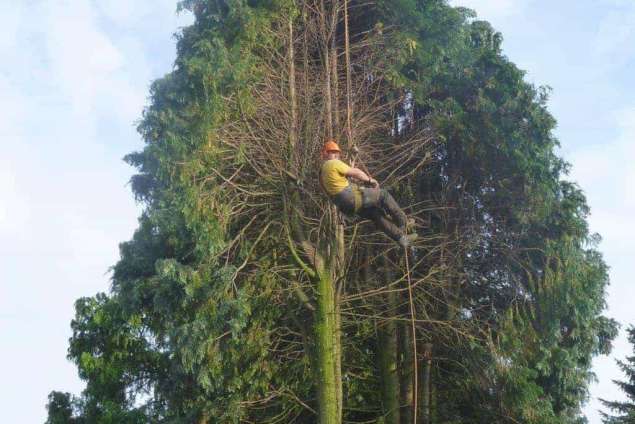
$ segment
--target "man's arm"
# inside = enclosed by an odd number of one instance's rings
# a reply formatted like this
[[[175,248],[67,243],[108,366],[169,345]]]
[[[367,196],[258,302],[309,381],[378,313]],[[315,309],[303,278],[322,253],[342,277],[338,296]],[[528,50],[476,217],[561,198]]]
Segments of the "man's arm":
[[[346,176],[349,177],[354,178],[360,181],[372,184],[373,186],[378,187],[378,182],[374,179],[369,176],[364,172],[361,170],[357,168],[352,168],[352,167],[347,171]]]

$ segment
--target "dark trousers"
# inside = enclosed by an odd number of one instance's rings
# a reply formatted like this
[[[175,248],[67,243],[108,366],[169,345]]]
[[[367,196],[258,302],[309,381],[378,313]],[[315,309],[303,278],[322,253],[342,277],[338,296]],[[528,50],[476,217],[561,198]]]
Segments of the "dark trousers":
[[[331,198],[342,212],[349,216],[354,214],[366,219],[373,221],[377,228],[382,231],[392,239],[398,241],[401,236],[405,235],[406,220],[406,216],[392,196],[386,190],[375,188],[371,188],[359,187],[355,185],[350,185],[344,190]]]

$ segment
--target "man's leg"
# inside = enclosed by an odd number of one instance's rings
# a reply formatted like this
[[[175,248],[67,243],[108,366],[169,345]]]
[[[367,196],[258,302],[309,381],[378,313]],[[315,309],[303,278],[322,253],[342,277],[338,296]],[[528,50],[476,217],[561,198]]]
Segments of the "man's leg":
[[[369,209],[376,208],[385,209],[397,226],[405,230],[407,219],[405,214],[391,195],[385,189],[369,188],[361,188],[363,199],[362,207]]]
[[[388,237],[401,244],[403,235],[405,237],[405,232],[387,218],[384,213],[383,210],[377,207],[372,207],[370,208],[365,208],[359,211],[358,215],[364,218],[372,220],[378,229],[385,233]]]
[[[385,208],[390,215],[397,226],[405,231],[407,220],[407,218],[405,214],[393,197],[385,190],[381,188],[379,195],[379,200],[382,207]]]
[[[386,190],[374,188],[362,188],[363,208],[358,213],[359,216],[372,220],[378,228],[404,248],[414,255],[414,251],[411,246],[411,242],[417,237],[416,233],[408,235],[406,227],[407,223],[407,218],[405,214],[391,195]],[[386,217],[385,210],[392,216],[392,221]]]
[[[407,250],[407,253],[413,261],[416,259],[414,247],[411,244],[413,240],[417,237],[417,233],[407,234],[407,217],[406,215],[392,196],[387,191],[382,189],[380,192],[380,202],[383,208],[388,211],[394,222],[398,225],[402,235],[400,237],[397,241],[401,247]]]

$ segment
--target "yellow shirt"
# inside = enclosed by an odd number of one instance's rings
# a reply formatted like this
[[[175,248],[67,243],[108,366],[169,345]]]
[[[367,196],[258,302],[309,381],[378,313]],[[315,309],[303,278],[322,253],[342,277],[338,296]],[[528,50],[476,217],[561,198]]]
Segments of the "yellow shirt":
[[[343,190],[350,184],[346,178],[346,174],[351,168],[341,160],[335,159],[324,161],[321,168],[320,177],[322,186],[329,196],[333,196]]]

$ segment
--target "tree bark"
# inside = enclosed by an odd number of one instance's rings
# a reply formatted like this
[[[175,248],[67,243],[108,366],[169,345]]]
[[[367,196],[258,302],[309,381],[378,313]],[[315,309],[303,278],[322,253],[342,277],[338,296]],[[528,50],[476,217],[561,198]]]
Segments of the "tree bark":
[[[412,342],[410,322],[403,321],[399,323],[399,344],[401,356],[400,373],[400,401],[401,409],[400,416],[402,424],[412,424],[413,416],[413,396],[414,390],[413,367]]]
[[[386,321],[377,325],[379,370],[381,378],[382,404],[385,422],[387,424],[400,424],[400,393],[398,367],[398,347],[397,326],[396,322],[390,318]],[[397,295],[394,291],[389,291],[386,296],[388,310],[395,311],[397,304]],[[393,281],[390,277],[390,273],[386,270],[386,282]]]
[[[291,111],[291,118],[289,139],[290,143],[290,158],[292,162],[295,155],[295,150],[297,142],[297,103],[296,92],[295,69],[294,39],[293,26],[293,21],[290,16],[288,25],[289,29],[288,65],[289,81],[289,96]]]
[[[334,335],[336,331],[336,316],[334,282],[329,272],[318,272],[317,287],[317,306],[314,325],[315,337],[316,373],[315,377],[317,385],[318,399],[318,423],[323,424],[336,424],[341,422],[338,409],[336,368],[337,360],[337,352]]]
[[[421,388],[421,399],[420,403],[421,407],[421,420],[423,424],[431,424],[431,390],[432,384],[431,379],[432,357],[432,343],[427,343],[423,345],[423,353],[424,361],[421,378],[422,387]]]
[[[343,389],[342,372],[341,374],[342,367],[341,363],[342,359],[341,327],[340,300],[340,296],[336,293],[334,301],[335,301],[335,313],[334,318],[335,322],[334,341],[335,369],[336,389],[338,422],[342,422],[343,414]]]
[[[332,110],[331,71],[329,41],[328,35],[330,32],[328,27],[327,29],[327,14],[324,0],[321,0],[320,5],[320,21],[321,31],[323,38],[322,43],[323,45],[322,50],[322,54],[324,62],[325,77],[324,88],[326,115],[327,137],[332,139],[333,135],[333,115]]]
[[[349,148],[353,147],[352,127],[351,123],[352,117],[351,93],[352,89],[351,71],[350,60],[349,32],[348,21],[348,0],[344,0],[344,28],[345,44],[344,48],[345,54],[346,84],[346,103],[347,107],[346,128],[347,144]]]

